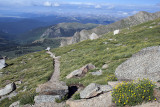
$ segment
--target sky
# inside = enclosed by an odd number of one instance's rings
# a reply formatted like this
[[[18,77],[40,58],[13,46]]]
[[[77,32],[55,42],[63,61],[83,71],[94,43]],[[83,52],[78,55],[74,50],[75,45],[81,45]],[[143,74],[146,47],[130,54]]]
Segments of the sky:
[[[21,14],[27,13],[40,14],[50,15],[51,14],[70,15],[76,15],[74,14],[84,15],[88,14],[103,15],[114,15],[127,16],[132,15],[138,12],[139,11],[144,11],[153,12],[160,11],[160,0],[0,0],[0,16],[15,16]]]

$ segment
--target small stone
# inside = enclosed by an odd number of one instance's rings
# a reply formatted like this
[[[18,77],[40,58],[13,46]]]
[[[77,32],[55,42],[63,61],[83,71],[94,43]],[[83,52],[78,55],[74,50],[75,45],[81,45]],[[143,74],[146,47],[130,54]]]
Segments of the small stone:
[[[9,107],[20,107],[20,101],[15,101],[17,102],[12,103]]]
[[[98,76],[102,75],[102,70],[100,68],[100,70],[95,72],[91,72],[92,75],[97,75]]]
[[[72,72],[68,75],[65,77],[68,79],[75,77],[81,76],[82,72],[82,70],[76,70]]]
[[[55,99],[61,99],[61,96],[59,95],[38,95],[37,97],[36,95],[34,99],[35,103],[44,103],[51,102],[55,102]]]
[[[104,64],[102,67],[102,69],[107,69],[109,67],[108,64]]]
[[[15,84],[18,85],[22,84],[22,81],[16,81]]]

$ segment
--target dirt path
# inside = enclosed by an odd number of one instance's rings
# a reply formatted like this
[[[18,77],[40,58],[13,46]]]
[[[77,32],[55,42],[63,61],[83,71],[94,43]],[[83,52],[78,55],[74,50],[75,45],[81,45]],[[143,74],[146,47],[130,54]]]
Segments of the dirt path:
[[[63,82],[59,80],[60,76],[60,63],[59,59],[60,61],[60,56],[56,57],[54,56],[56,55],[49,51],[45,52],[47,53],[52,57],[54,61],[53,60],[54,66],[54,71],[52,75],[50,80],[44,84],[39,85],[37,89],[36,88],[36,92],[37,92],[43,95],[62,95],[62,96],[66,94],[68,91],[68,86],[65,86],[67,85]]]

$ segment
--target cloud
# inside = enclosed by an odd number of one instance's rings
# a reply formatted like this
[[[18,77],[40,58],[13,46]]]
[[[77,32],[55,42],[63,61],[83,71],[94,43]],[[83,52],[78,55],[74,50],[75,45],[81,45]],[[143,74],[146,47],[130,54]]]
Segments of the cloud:
[[[113,5],[111,5],[106,8],[108,9],[112,9],[116,7]]]
[[[95,8],[101,8],[101,5],[95,5]]]
[[[51,7],[52,5],[52,3],[48,1],[46,1],[46,3],[45,1],[43,5],[47,7]]]
[[[53,3],[53,6],[57,7],[61,5],[58,3]]]

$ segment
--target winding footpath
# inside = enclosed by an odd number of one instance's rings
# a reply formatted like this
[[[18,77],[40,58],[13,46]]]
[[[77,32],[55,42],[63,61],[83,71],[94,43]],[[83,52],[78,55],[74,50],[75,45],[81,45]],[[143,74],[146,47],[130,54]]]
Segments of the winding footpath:
[[[66,83],[59,80],[60,76],[60,56],[56,57],[54,56],[56,55],[49,51],[45,52],[48,53],[53,59],[54,71],[52,75],[50,80],[47,82],[38,86],[36,90],[37,93],[39,93],[39,96],[45,96],[47,95],[64,97],[68,92],[68,86],[65,84]],[[46,103],[42,102],[44,103],[39,103],[35,104],[35,106],[33,107],[52,107],[54,104],[54,107],[56,107],[57,104],[52,102],[44,102]],[[61,107],[59,104],[57,107]]]

